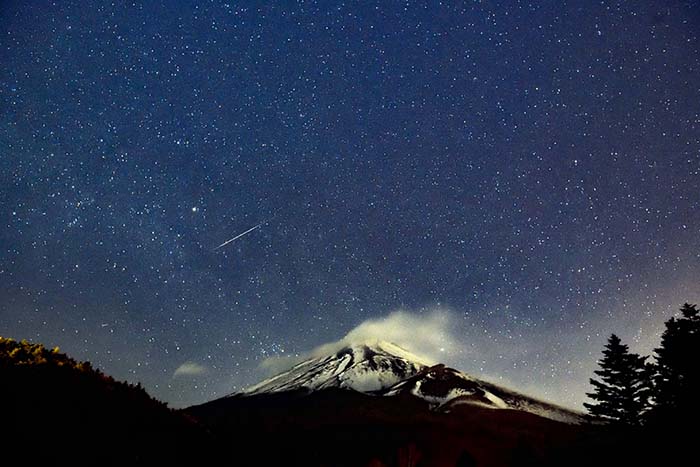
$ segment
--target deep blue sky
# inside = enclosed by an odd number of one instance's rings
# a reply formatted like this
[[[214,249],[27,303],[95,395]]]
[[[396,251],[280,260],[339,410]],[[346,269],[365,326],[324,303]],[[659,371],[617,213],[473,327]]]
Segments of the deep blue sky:
[[[178,406],[207,400],[256,381],[259,363],[268,356],[300,352],[341,336],[363,321],[402,308],[420,314],[437,307],[447,309],[465,327],[454,330],[468,343],[476,332],[496,347],[476,363],[467,353],[449,362],[467,371],[498,376],[572,406],[578,404],[605,338],[614,331],[640,352],[650,352],[662,323],[685,301],[700,302],[700,52],[700,9],[695,2],[556,2],[470,2],[460,7],[409,2],[283,2],[285,6],[210,2],[2,2],[0,18],[0,335],[44,342],[93,363],[118,378],[142,382],[156,396]],[[187,361],[207,368],[203,374],[173,377],[174,370]],[[219,250],[215,246],[264,221],[264,225]]]

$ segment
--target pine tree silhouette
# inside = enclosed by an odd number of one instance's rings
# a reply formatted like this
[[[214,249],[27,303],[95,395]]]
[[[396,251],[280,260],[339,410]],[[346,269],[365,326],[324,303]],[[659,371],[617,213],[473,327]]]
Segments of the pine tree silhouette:
[[[660,347],[655,349],[656,369],[654,392],[654,399],[655,405],[651,415],[655,418],[667,419],[679,417],[685,418],[698,415],[697,398],[700,393],[700,365],[697,357],[700,350],[700,313],[695,305],[685,303],[681,308],[682,317],[677,320],[674,316],[666,322],[666,329],[662,335]]]
[[[593,417],[608,422],[634,426],[641,424],[642,416],[648,407],[650,392],[650,376],[649,367],[645,364],[646,358],[629,352],[627,345],[623,344],[618,336],[612,333],[603,351],[603,357],[599,362],[600,369],[594,372],[601,380],[591,379],[590,383],[595,387],[593,392],[586,395],[596,403],[583,403]]]

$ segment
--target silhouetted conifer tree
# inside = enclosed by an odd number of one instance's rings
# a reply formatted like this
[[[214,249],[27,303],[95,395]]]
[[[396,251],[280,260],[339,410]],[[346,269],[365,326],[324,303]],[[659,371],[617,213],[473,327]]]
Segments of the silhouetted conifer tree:
[[[650,396],[650,374],[649,369],[645,362],[646,358],[629,352],[627,345],[623,344],[618,336],[612,333],[603,351],[603,357],[599,362],[600,369],[594,372],[600,379],[591,379],[590,383],[594,386],[594,391],[586,395],[596,403],[584,403],[590,414],[595,417],[604,421],[634,426],[641,423],[643,414],[647,410]]]
[[[682,318],[673,317],[666,322],[666,329],[662,335],[660,347],[655,349],[656,369],[653,399],[655,404],[651,413],[652,418],[665,420],[672,419],[678,421],[683,418],[694,417],[698,415],[697,401],[700,394],[700,363],[697,355],[700,350],[700,314],[696,305],[685,303],[681,308]]]

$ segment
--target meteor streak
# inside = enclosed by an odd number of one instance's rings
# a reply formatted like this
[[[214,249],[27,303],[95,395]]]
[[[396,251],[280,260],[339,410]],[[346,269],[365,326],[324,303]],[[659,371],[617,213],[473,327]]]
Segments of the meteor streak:
[[[220,245],[213,249],[215,251],[221,248],[237,239],[242,237],[263,225],[266,222],[263,222],[245,231],[226,241]]]

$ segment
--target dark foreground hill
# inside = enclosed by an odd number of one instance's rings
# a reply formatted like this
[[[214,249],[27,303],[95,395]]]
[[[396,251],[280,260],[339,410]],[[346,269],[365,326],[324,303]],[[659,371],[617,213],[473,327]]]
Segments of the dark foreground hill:
[[[199,459],[209,451],[209,435],[201,425],[152,398],[140,387],[117,381],[92,368],[89,363],[75,361],[56,349],[50,350],[40,345],[0,338],[0,411],[3,423],[2,455],[5,460],[16,459],[27,465],[146,465],[183,464],[188,458]]]

